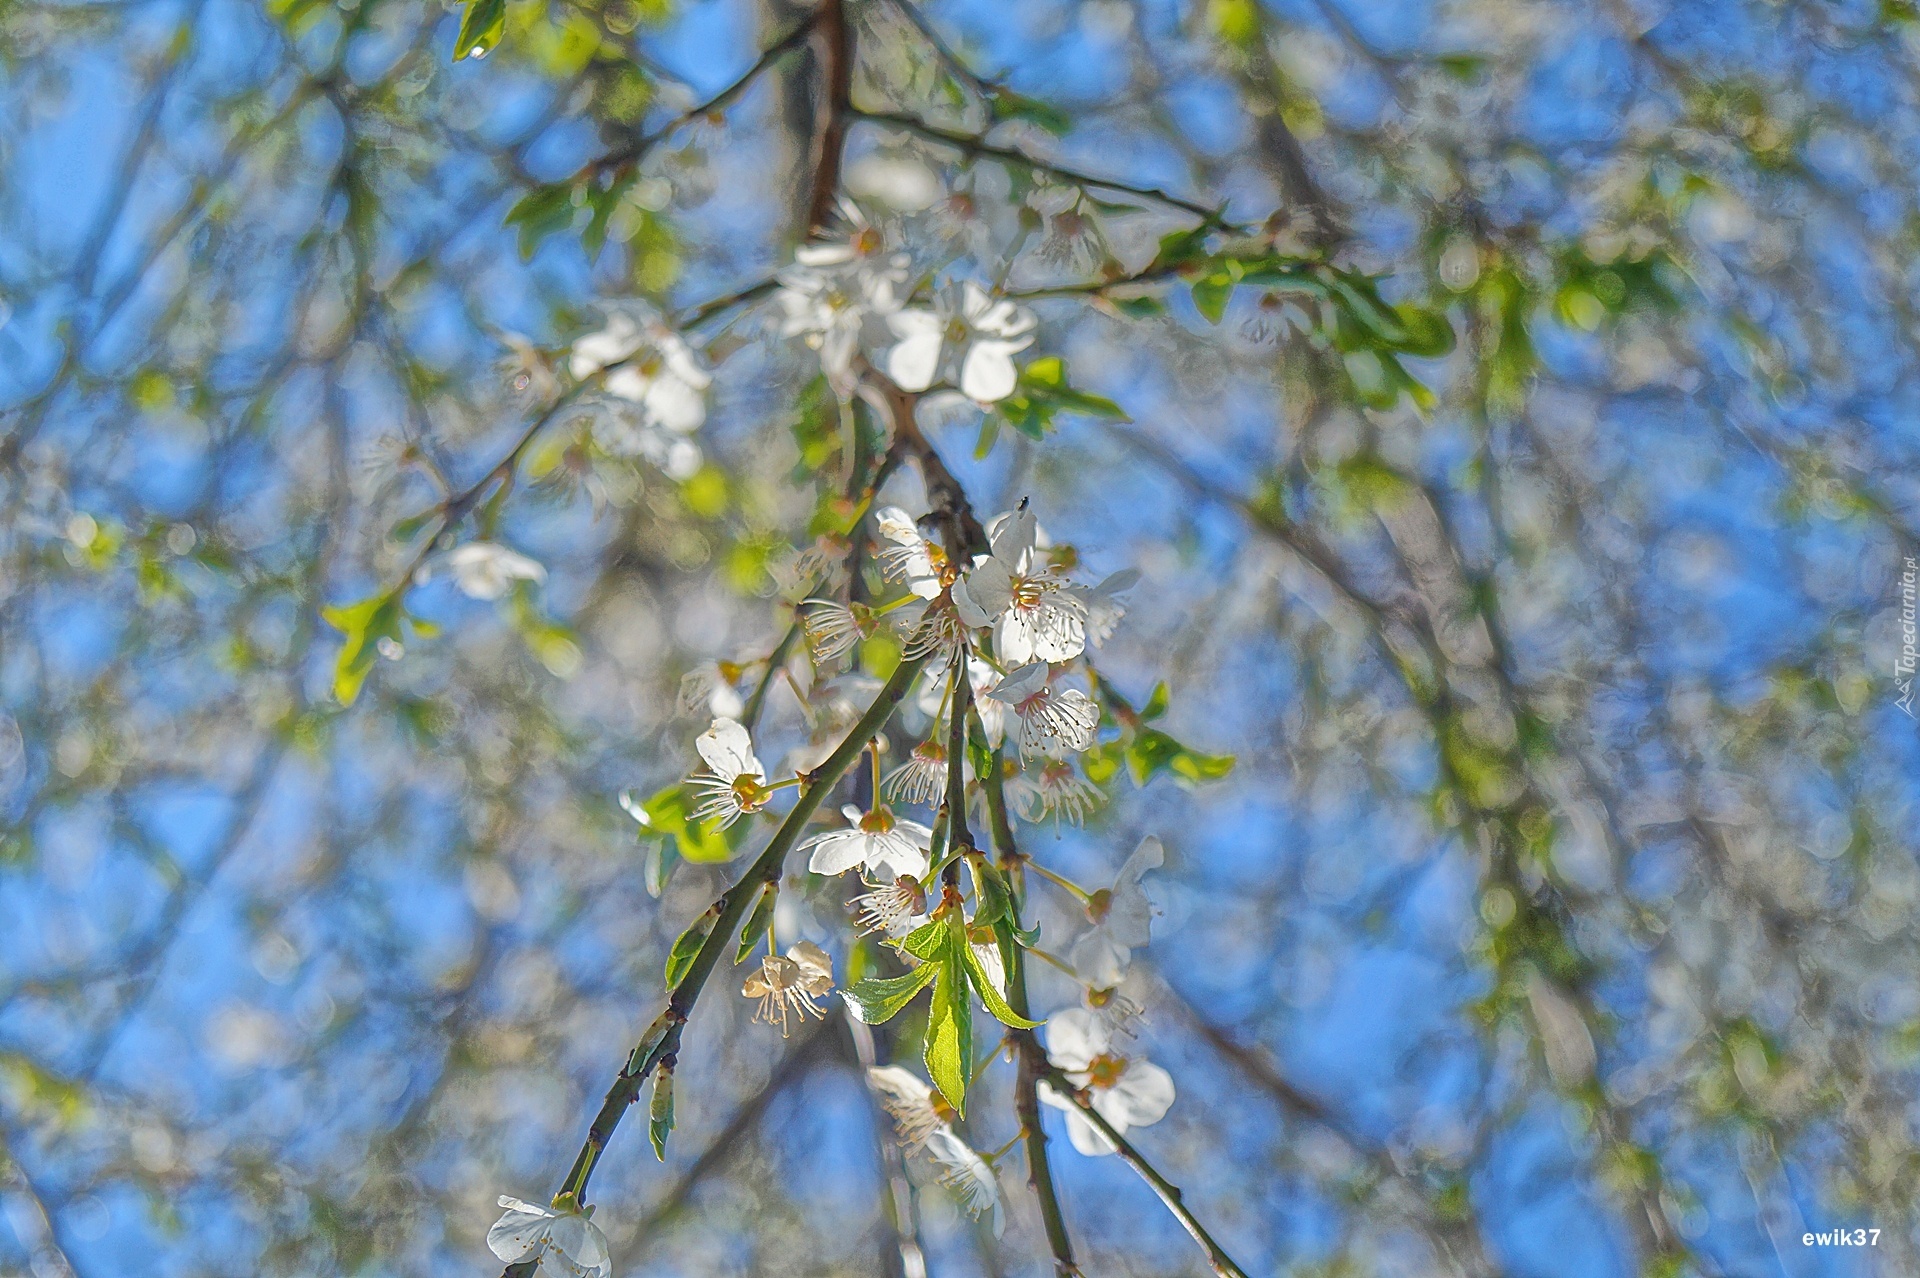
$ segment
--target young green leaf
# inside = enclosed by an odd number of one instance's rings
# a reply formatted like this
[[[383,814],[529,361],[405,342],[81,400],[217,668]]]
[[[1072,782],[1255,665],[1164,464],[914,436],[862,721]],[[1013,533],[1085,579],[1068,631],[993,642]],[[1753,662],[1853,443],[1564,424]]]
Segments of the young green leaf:
[[[978,992],[985,1007],[996,1019],[1015,1029],[1034,1029],[1044,1022],[1027,1019],[1015,1012],[992,981],[980,957],[970,944],[960,947],[963,960],[974,987]]]
[[[939,964],[925,963],[903,976],[890,978],[871,977],[852,983],[842,993],[856,1018],[866,1024],[881,1024],[898,1014],[939,972]]]
[[[949,931],[946,954],[940,963],[928,963],[938,971],[925,1034],[924,1059],[929,1078],[958,1113],[964,1114],[965,1096],[973,1060],[971,983],[959,951],[967,949],[964,944],[956,946]]]
[[[941,956],[945,942],[946,922],[939,920],[933,920],[916,929],[899,943],[900,948],[918,958],[931,961],[936,960]]]
[[[778,894],[778,884],[769,882],[763,889],[742,931],[734,960],[736,965],[745,960],[767,933],[771,925]]]
[[[658,1160],[664,1162],[664,1153],[668,1134],[674,1127],[673,1071],[663,1064],[655,1073],[649,1107],[649,1138]]]
[[[711,909],[705,912],[677,938],[670,952],[665,969],[665,980],[668,990],[674,988],[692,965],[701,948],[710,934],[718,917],[717,910]]]
[[[457,36],[453,60],[457,62],[469,57],[483,58],[498,44],[504,25],[506,8],[505,0],[469,0]]]

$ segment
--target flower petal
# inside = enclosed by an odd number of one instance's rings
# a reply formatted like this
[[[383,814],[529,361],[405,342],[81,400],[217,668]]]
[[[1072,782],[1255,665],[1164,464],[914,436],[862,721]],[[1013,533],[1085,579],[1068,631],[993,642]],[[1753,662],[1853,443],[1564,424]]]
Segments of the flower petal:
[[[716,775],[729,782],[743,773],[764,778],[764,769],[753,752],[750,735],[745,727],[732,719],[716,717],[708,730],[696,739],[696,748],[701,757]]]
[[[971,570],[951,588],[951,598],[963,623],[972,627],[984,627],[992,624],[1013,602],[1013,578],[1006,564],[996,557]]]
[[[1175,1084],[1168,1071],[1150,1061],[1136,1058],[1129,1062],[1126,1071],[1112,1088],[1106,1090],[1104,1096],[1096,1093],[1096,1108],[1120,1130],[1151,1125],[1165,1116],[1175,1099]]]
[[[812,847],[813,853],[809,861],[810,872],[829,876],[838,875],[866,862],[868,837],[857,828],[831,831],[815,836],[802,845],[802,850]]]
[[[938,315],[924,310],[906,310],[890,316],[888,322],[900,339],[890,350],[887,357],[887,373],[904,391],[925,391],[936,380],[943,346],[943,323]]]
[[[1012,359],[1013,355],[1029,343],[982,339],[971,344],[963,361],[959,387],[970,399],[983,404],[997,403],[1012,394],[1018,382],[1018,374]]]
[[[1047,1020],[1045,1041],[1049,1058],[1054,1064],[1067,1071],[1085,1070],[1096,1057],[1107,1051],[1110,1044],[1110,1031],[1103,1021],[1088,1009],[1076,1006],[1057,1012]]]

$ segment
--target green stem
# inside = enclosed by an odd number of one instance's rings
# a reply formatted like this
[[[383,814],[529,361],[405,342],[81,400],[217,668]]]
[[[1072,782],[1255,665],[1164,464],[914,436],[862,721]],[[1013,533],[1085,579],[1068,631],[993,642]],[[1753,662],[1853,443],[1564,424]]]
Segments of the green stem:
[[[1057,1275],[1076,1275],[1080,1272],[1073,1258],[1072,1245],[1053,1180],[1037,1092],[1038,1080],[1049,1066],[1044,1050],[1031,1030],[1009,1031],[1018,1056],[1018,1072],[1015,1085],[1015,1107],[1027,1155],[1030,1185],[1035,1192]],[[995,750],[983,781],[992,839],[1002,871],[1009,874],[1023,863],[1016,846],[1005,799],[1002,750]],[[1024,952],[1017,943],[1002,945],[1006,960],[1008,1004],[1018,1015],[1031,1019],[1024,969]],[[1020,896],[1014,895],[1012,927],[1020,927]],[[961,756],[950,756],[949,767],[958,770]],[[1003,929],[1002,938],[1011,939]]]
[[[667,1008],[643,1036],[615,1079],[556,1198],[571,1197],[575,1203],[583,1201],[593,1170],[628,1107],[636,1100],[647,1077],[663,1058],[678,1053],[682,1030],[709,977],[762,886],[780,879],[785,858],[822,802],[891,715],[926,659],[920,657],[902,660],[867,711],[835,751],[812,775],[766,848],[747,871],[721,896],[719,917],[685,974],[670,992]]]
[[[1209,1264],[1217,1278],[1246,1278],[1246,1274],[1185,1206],[1181,1190],[1157,1171],[1140,1152],[1127,1141],[1058,1068],[1049,1066],[1042,1078],[1060,1095],[1066,1098],[1074,1107],[1115,1149],[1123,1161],[1151,1187],[1163,1203],[1205,1252]]]
[[[767,666],[744,708],[741,723],[750,733],[755,729],[777,672],[782,668],[803,628],[801,621],[796,618],[767,659]]]

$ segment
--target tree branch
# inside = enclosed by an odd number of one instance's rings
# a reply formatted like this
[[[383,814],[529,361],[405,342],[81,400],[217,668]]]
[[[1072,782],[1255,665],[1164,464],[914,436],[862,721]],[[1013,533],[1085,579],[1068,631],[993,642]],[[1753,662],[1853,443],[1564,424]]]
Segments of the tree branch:
[[[814,20],[823,48],[823,84],[819,105],[818,150],[808,208],[808,229],[811,236],[820,234],[833,220],[839,188],[842,156],[851,108],[851,92],[854,63],[854,35],[845,13],[844,0],[821,0]]]
[[[1146,1181],[1167,1208],[1202,1248],[1213,1271],[1220,1278],[1247,1278],[1246,1274],[1185,1206],[1181,1190],[1161,1175],[1141,1153],[1126,1140],[1088,1100],[1084,1091],[1075,1088],[1060,1069],[1050,1065],[1041,1079],[1070,1102],[1114,1148],[1124,1162]]]

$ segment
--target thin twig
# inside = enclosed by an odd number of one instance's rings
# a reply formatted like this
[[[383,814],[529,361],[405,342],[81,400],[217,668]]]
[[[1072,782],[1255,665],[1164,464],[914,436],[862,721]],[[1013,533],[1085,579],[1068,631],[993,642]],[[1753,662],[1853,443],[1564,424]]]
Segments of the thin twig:
[[[1202,1248],[1213,1271],[1220,1278],[1246,1278],[1245,1272],[1185,1206],[1181,1190],[1169,1181],[1091,1104],[1084,1091],[1075,1087],[1060,1068],[1050,1066],[1043,1079],[1055,1092],[1063,1097],[1111,1144],[1124,1162],[1146,1181],[1167,1208]]]
[[[1091,174],[1033,156],[1016,147],[989,142],[983,136],[947,129],[904,113],[854,110],[855,117],[866,122],[903,129],[927,140],[954,147],[970,157],[987,157],[1018,164],[1083,187],[1131,195],[1183,211],[1230,232],[1245,233],[1249,228],[1226,220],[1223,207],[1213,208],[1171,193],[1157,187],[1148,187]]]

